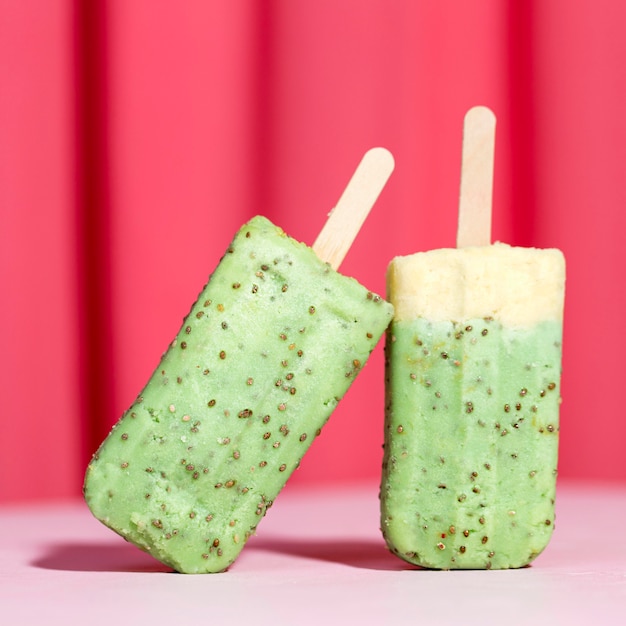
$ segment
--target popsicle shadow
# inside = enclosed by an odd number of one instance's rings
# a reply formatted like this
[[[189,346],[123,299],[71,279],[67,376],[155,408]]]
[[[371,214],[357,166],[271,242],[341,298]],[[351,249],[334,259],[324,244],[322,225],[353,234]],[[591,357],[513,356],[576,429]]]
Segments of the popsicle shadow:
[[[35,568],[64,571],[150,573],[170,573],[174,571],[130,544],[90,543],[64,543],[47,547],[43,555],[30,563]],[[343,539],[329,540],[301,540],[270,537],[257,539],[246,546],[245,551],[267,551],[302,558],[313,559],[345,565],[357,568],[386,571],[397,571],[420,568],[405,563],[393,555],[380,543],[373,541],[347,540]]]
[[[130,544],[92,543],[62,543],[49,546],[42,556],[31,562],[32,567],[44,569],[67,571],[102,572],[130,572],[145,573],[150,572],[171,573],[173,570]]]
[[[246,550],[261,550],[303,558],[312,559],[341,564],[356,568],[386,571],[397,571],[417,569],[422,569],[408,564],[389,552],[383,543],[377,541],[337,539],[322,539],[308,540],[288,539],[276,537],[258,537],[247,545]]]

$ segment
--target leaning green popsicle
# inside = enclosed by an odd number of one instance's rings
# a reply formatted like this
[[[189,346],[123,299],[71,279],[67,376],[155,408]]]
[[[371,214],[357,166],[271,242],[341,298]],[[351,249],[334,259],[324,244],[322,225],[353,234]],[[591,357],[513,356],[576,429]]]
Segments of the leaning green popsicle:
[[[93,514],[110,528],[172,568],[185,573],[220,572],[233,562],[345,392],[361,370],[392,317],[392,306],[351,278],[339,274],[316,256],[315,251],[291,238],[263,217],[255,217],[240,229],[141,394],[123,416],[92,459],[85,476],[84,495]]]
[[[388,269],[388,297],[396,311],[387,338],[385,447],[381,491],[381,528],[390,549],[402,559],[424,567],[442,569],[478,569],[519,568],[531,562],[546,546],[553,532],[558,446],[562,327],[565,269],[563,255],[558,251],[495,245],[432,251],[394,259]]]

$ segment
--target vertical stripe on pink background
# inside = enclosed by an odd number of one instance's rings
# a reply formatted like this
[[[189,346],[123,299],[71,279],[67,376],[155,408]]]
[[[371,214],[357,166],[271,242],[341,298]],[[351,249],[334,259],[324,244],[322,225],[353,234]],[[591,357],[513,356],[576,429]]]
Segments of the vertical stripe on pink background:
[[[72,8],[68,2],[42,3],[27,1],[0,4],[0,299],[0,327],[2,334],[0,366],[2,397],[0,413],[0,500],[75,493],[77,472],[81,471],[78,377],[79,304],[77,293],[75,208],[74,99]]]
[[[622,288],[626,145],[625,7],[609,0],[502,2],[498,0],[344,0],[242,2],[141,0],[84,3],[5,0],[0,6],[0,266],[3,408],[0,418],[0,500],[77,494],[88,457],[139,391],[241,222],[257,213],[265,214],[297,238],[311,244],[364,151],[379,144],[392,150],[397,168],[341,269],[382,294],[387,263],[395,255],[455,244],[462,114],[475,103],[491,106],[498,116],[493,237],[513,244],[562,247],[568,263],[560,475],[596,479],[626,479],[626,463],[620,449],[626,430],[618,410],[625,337],[619,329],[626,307]],[[383,390],[381,345],[295,474],[294,483],[377,479],[381,461]]]

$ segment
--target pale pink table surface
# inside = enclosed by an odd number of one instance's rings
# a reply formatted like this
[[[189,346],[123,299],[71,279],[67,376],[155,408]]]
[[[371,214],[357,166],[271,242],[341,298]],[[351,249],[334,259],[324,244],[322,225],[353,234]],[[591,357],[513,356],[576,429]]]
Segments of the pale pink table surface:
[[[95,520],[82,502],[33,504],[0,507],[0,624],[177,625],[220,625],[283,626],[351,624],[457,624],[470,625],[563,624],[626,624],[626,487],[561,484],[558,490],[556,531],[548,548],[528,569],[501,571],[425,571],[408,566],[387,551],[379,533],[377,485],[362,485],[320,489],[286,488],[230,570],[220,575],[178,575],[127,543]]]

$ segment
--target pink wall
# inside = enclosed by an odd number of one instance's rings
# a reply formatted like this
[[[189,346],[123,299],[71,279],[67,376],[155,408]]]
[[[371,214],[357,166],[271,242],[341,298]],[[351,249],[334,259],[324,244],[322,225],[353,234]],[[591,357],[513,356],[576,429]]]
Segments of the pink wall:
[[[85,3],[6,0],[0,5],[0,264],[3,411],[0,417],[0,501],[78,494],[84,467],[96,446],[141,388],[240,223],[261,212],[298,238],[311,244],[365,149],[379,144],[392,150],[397,168],[341,269],[382,293],[386,264],[395,255],[454,244],[462,116],[473,104],[488,104],[498,115],[493,237],[515,244],[561,247],[568,261],[560,469],[563,477],[626,481],[626,461],[622,451],[626,428],[618,409],[626,334],[619,330],[626,308],[621,282],[625,265],[620,236],[626,225],[626,158],[625,5],[607,0],[503,2],[499,0],[350,0],[241,2],[140,0]],[[382,458],[382,344],[293,477],[300,483],[377,477]]]
[[[0,3],[0,302],[0,327],[2,334],[0,376],[2,395],[0,418],[0,499],[19,499],[42,495],[66,495],[74,491],[83,461],[81,436],[80,397],[77,386],[80,305],[76,288],[76,231],[75,227],[74,88],[71,11],[67,3],[25,2]]]

